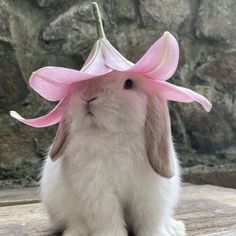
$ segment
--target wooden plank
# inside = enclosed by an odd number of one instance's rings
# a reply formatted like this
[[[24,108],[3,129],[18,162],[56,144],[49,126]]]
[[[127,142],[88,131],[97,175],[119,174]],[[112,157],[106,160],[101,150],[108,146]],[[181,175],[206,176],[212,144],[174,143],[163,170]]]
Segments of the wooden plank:
[[[183,186],[183,192],[180,199],[185,200],[197,199],[201,198],[204,199],[208,199],[220,202],[224,204],[225,204],[236,207],[236,191],[235,189],[219,187],[218,186],[206,185],[193,185],[189,184],[191,185]]]
[[[189,185],[183,187],[181,199],[177,213],[177,218],[183,220],[186,225],[188,235],[203,235],[236,236],[236,189],[231,189],[208,185]]]
[[[38,188],[33,187],[29,187],[27,188],[20,188],[4,189],[0,190],[0,207],[3,206],[16,205],[23,204],[40,202]]]
[[[202,186],[185,185],[183,188],[181,200],[177,213],[177,218],[183,220],[186,224],[188,236],[236,236],[236,190],[206,185]],[[28,204],[4,206],[0,207],[0,235],[4,235],[15,236],[15,235],[52,236],[52,232],[50,230],[46,213],[41,203],[34,203]],[[29,190],[23,189],[19,191],[22,194],[17,195],[17,191],[6,194],[4,195],[0,190],[0,201],[8,196],[14,200],[17,196],[16,204],[19,202],[20,196],[24,196],[23,191],[27,192],[28,199],[31,199],[29,196],[34,197],[33,199],[38,199],[35,194],[38,190]]]
[[[13,206],[8,206],[0,207],[0,235],[9,236],[22,235],[20,236],[31,235],[35,235],[47,236],[51,235],[49,227],[45,210],[43,208],[41,203],[34,203],[32,204],[25,204]]]
[[[236,164],[230,163],[231,164],[218,165],[210,167],[208,166],[202,165],[198,165],[193,167],[185,168],[183,170],[182,177],[184,181],[189,182],[195,184],[208,184],[236,189]]]
[[[196,235],[196,236],[203,235],[236,236],[236,190],[234,189],[225,188],[208,185],[189,185],[183,187],[180,204],[177,213],[177,218],[182,220],[185,222],[187,230],[189,236]]]
[[[226,232],[231,231],[235,233],[236,236],[236,228],[235,224],[236,220],[236,208],[232,209],[232,207],[212,200],[203,199],[199,198],[200,199],[182,201],[182,203],[178,211],[177,217],[185,222],[187,229],[188,235],[209,235],[212,233],[218,233],[223,236]]]

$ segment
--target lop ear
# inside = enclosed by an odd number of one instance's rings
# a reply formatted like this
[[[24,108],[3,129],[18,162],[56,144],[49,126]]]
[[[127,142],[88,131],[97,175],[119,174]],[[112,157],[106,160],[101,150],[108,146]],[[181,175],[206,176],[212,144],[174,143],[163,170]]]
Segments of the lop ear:
[[[57,130],[56,135],[53,142],[52,148],[50,154],[50,156],[53,161],[57,160],[60,155],[64,152],[66,145],[66,144],[68,141],[68,125],[65,119],[62,119],[60,122]]]
[[[167,101],[161,101],[158,97],[154,96],[150,96],[148,99],[148,104],[147,109],[145,129],[145,138],[147,154],[150,164],[156,173],[164,177],[171,178],[174,174],[175,170],[174,169],[174,153],[172,140],[171,135],[170,119],[169,112],[167,104]]]

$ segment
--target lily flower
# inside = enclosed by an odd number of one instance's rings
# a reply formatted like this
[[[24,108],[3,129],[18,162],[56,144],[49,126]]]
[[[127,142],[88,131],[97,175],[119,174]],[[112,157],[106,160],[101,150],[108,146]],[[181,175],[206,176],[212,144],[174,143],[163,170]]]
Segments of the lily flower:
[[[59,101],[55,108],[47,114],[41,117],[32,119],[26,119],[22,117],[15,111],[11,111],[10,115],[20,121],[30,126],[37,127],[47,127],[59,123],[63,114],[63,108],[65,99],[70,92],[73,85],[81,81],[90,79],[107,74],[114,71],[134,73],[140,74],[148,79],[152,79],[155,83],[155,89],[159,95],[163,97],[167,100],[188,103],[196,101],[202,105],[206,111],[210,111],[212,105],[205,97],[189,89],[174,85],[166,81],[173,75],[177,67],[179,58],[179,49],[177,41],[171,33],[165,32],[163,36],[152,45],[151,47],[135,65],[122,56],[110,43],[106,38],[104,33],[100,15],[97,4],[93,3],[94,10],[97,24],[97,29],[99,38],[95,43],[81,71],[62,67],[56,67],[50,66],[44,67],[32,73],[29,82],[30,87],[47,100],[52,101]]]

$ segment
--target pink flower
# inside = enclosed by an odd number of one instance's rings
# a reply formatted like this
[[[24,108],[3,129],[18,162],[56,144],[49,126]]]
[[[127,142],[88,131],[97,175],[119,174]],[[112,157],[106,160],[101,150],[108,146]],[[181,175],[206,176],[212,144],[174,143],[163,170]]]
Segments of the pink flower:
[[[35,119],[26,119],[22,117],[14,111],[10,111],[10,115],[20,121],[28,125],[35,127],[44,127],[53,125],[60,122],[63,112],[63,103],[70,91],[73,85],[83,80],[91,79],[114,71],[118,71],[142,74],[144,76],[148,79],[154,80],[155,84],[154,88],[158,94],[168,100],[187,103],[196,101],[202,105],[206,111],[210,111],[212,105],[205,97],[189,89],[174,85],[166,82],[174,73],[177,67],[179,58],[179,49],[178,44],[173,35],[166,31],[163,36],[158,40],[152,46],[138,62],[134,64],[122,56],[109,42],[105,37],[99,38],[95,43],[90,54],[83,67],[80,71],[61,67],[52,67],[50,66],[39,69],[31,75],[29,82],[31,88],[32,88],[43,97],[50,101],[60,101],[55,108],[46,115]]]

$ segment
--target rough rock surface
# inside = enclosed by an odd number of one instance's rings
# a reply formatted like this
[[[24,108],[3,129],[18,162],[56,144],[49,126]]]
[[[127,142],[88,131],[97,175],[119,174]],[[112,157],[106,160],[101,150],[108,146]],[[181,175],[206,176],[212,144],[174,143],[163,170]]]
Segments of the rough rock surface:
[[[236,2],[232,0],[198,0],[194,1],[186,0],[99,0],[102,13],[107,37],[116,48],[125,56],[132,61],[137,61],[155,40],[168,30],[176,36],[179,42],[181,51],[179,67],[172,82],[196,90],[209,98],[213,104],[213,111],[207,115],[197,104],[184,104],[170,103],[173,134],[178,152],[185,167],[191,167],[201,163],[209,166],[226,163],[235,163],[236,151],[236,30]],[[27,83],[30,74],[35,70],[45,65],[64,66],[79,69],[87,56],[96,37],[96,28],[94,24],[90,2],[81,0],[24,0],[20,1],[10,0],[0,0],[0,128],[0,185],[8,185],[19,183],[24,185],[35,184],[44,155],[54,136],[56,127],[45,129],[33,129],[17,122],[9,117],[9,110],[15,109],[23,115],[32,117],[46,113],[53,104],[46,102],[28,88]]]
[[[190,7],[190,1],[186,0],[158,0],[160,1],[152,0],[141,0],[140,3],[140,13],[142,20],[143,24],[152,28],[160,29],[164,30],[168,29],[169,30],[177,31],[181,25],[185,21],[186,21],[189,16],[191,12]]]
[[[232,0],[223,0],[225,1],[217,0],[212,1],[210,0],[202,0],[198,12],[198,17],[197,21],[198,27],[197,25],[196,33],[199,38],[203,38],[211,40],[221,40],[234,42],[234,46],[235,45],[236,25],[235,26],[236,12],[236,1]]]

